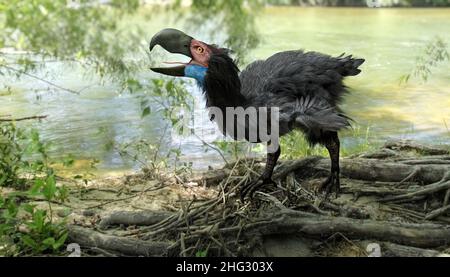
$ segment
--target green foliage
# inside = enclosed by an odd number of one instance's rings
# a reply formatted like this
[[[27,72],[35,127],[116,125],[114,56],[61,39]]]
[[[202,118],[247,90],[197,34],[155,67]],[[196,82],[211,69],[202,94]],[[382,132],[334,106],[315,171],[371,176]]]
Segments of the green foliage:
[[[214,26],[211,31],[211,36],[217,35],[217,30],[225,31],[227,35],[225,42],[225,46],[232,49],[239,59],[243,60],[248,51],[256,47],[259,42],[259,37],[255,27],[254,15],[264,4],[264,0],[193,0],[190,9],[190,13],[189,22],[193,23],[194,28],[202,27],[208,23],[208,20],[212,22]],[[181,0],[177,0],[173,6],[178,9],[181,5]]]
[[[52,214],[43,209],[39,209],[34,205],[26,203],[19,203],[16,197],[13,195],[4,198],[0,195],[0,256],[29,255],[48,253],[57,253],[64,244],[67,238],[67,231],[65,227],[65,222],[61,221],[55,223],[52,218]]]
[[[424,50],[422,54],[416,58],[416,63],[415,67],[412,72],[412,73],[401,76],[400,83],[406,83],[410,80],[411,76],[419,78],[425,83],[427,81],[432,72],[431,70],[436,67],[441,63],[450,60],[450,56],[448,50],[448,46],[442,38],[437,36],[426,45]]]
[[[139,33],[135,34],[125,33],[118,29],[117,20],[111,20],[111,17],[117,19],[128,13],[135,12],[139,5],[139,0],[112,1],[110,5],[103,5],[95,4],[95,1],[80,0],[71,5],[65,0],[42,0],[32,1],[10,0],[0,0],[0,14],[5,15],[0,22],[0,48],[9,47],[19,50],[24,50],[33,54],[37,54],[43,59],[55,57],[61,60],[79,61],[84,65],[93,69],[100,75],[115,73],[127,73],[131,67],[126,63],[124,58],[137,43],[141,37]],[[19,67],[24,72],[35,68],[35,61],[29,56],[20,56],[18,60],[13,61],[5,56],[3,60],[4,64],[13,64]],[[119,37],[123,39],[120,43],[114,40]]]
[[[138,0],[115,0],[106,5],[101,5],[96,1],[82,0],[70,5],[64,0],[42,0],[12,1],[0,0],[0,13],[5,14],[0,20],[0,49],[4,47],[26,51],[23,55],[12,56],[0,51],[0,73],[14,73],[18,78],[41,65],[45,66],[49,59],[68,62],[83,66],[88,71],[95,71],[100,77],[113,77],[114,81],[125,91],[138,94],[140,100],[142,118],[158,112],[173,126],[179,126],[182,118],[178,112],[180,108],[190,109],[192,100],[180,82],[171,80],[153,80],[147,83],[137,73],[147,69],[148,40],[142,39],[148,37],[147,33],[137,26],[120,26],[120,18],[138,13],[140,5]],[[205,0],[199,1],[193,0],[189,10],[191,27],[198,28],[212,22],[216,25],[212,33],[217,33],[217,28],[227,35],[226,45],[236,51],[237,56],[242,58],[245,52],[256,46],[258,40],[253,16],[264,1],[228,0],[213,1]],[[186,14],[179,1],[175,1],[171,8],[180,15]],[[182,133],[182,129],[174,129]]]
[[[326,148],[320,145],[312,147],[307,141],[301,131],[295,130],[294,131],[281,138],[280,144],[282,149],[287,149],[281,152],[282,158],[289,159],[296,159],[296,158],[314,155],[328,157],[329,154]],[[356,126],[344,132],[342,132],[341,137],[351,140],[353,143],[344,147],[341,147],[341,156],[349,156],[354,154],[361,153],[371,150],[377,147],[379,145],[371,143],[371,137],[370,128],[361,128],[360,126]]]
[[[437,7],[450,6],[450,1],[448,0],[403,0],[405,1],[401,1],[400,4],[414,6],[435,6]]]
[[[230,156],[235,160],[237,160],[244,152],[245,154],[248,149],[248,142],[238,141],[223,140],[213,141],[213,145],[217,147],[224,155]]]
[[[144,140],[121,144],[117,149],[118,153],[125,159],[130,159],[134,162],[138,162],[141,166],[142,171],[147,177],[159,179],[164,174],[168,172],[168,169],[173,167],[173,173],[177,174],[186,173],[192,173],[192,163],[185,163],[187,162],[180,163],[180,159],[181,153],[180,149],[171,149],[168,151],[162,151],[162,145],[161,141],[154,143]],[[163,139],[165,135],[164,133],[161,137]]]
[[[367,0],[267,0],[267,3],[273,5],[289,5],[312,6],[367,6]],[[450,6],[450,1],[446,0],[372,0],[372,2],[377,2],[383,7],[411,6],[419,7],[434,6]]]
[[[196,252],[195,257],[207,257],[207,250],[201,251],[203,250],[200,250]]]
[[[42,142],[38,132],[34,129],[27,131],[20,129],[18,129],[14,123],[4,123],[0,122],[0,186],[8,186],[18,188],[23,188],[27,179],[31,179],[36,176],[49,173],[50,169],[47,151],[49,145]]]
[[[101,4],[97,1],[89,0],[69,1],[63,0],[0,0],[0,48],[11,48],[15,50],[23,50],[22,55],[10,55],[0,50],[0,74],[13,74],[19,77],[31,70],[44,67],[49,59],[55,59],[82,66],[88,73],[93,71],[101,77],[112,77],[120,81],[126,80],[134,77],[136,73],[147,68],[148,41],[144,39],[148,36],[147,32],[137,25],[121,26],[120,19],[138,13],[140,6],[140,0],[114,0],[106,4]],[[253,14],[255,9],[261,5],[262,1],[227,0],[213,1],[200,1],[194,0],[191,5],[192,19],[188,23],[193,23],[194,28],[202,27],[208,19],[215,19],[218,28],[225,26],[224,31],[228,33],[226,44],[233,48],[241,58],[243,53],[256,46],[258,39],[255,29]],[[174,1],[172,7],[181,15],[185,12],[180,7],[180,1]],[[122,81],[122,85],[131,85]]]
[[[67,238],[67,233],[64,222],[54,222],[51,201],[66,201],[69,193],[65,186],[57,186],[54,171],[49,165],[47,151],[48,145],[42,142],[37,131],[26,132],[18,128],[12,123],[0,123],[1,136],[0,145],[0,179],[4,180],[1,185],[23,189],[30,183],[34,183],[29,190],[14,192],[4,195],[0,194],[0,255],[12,256],[17,255],[31,255],[45,253],[57,253]],[[45,200],[48,206],[48,210],[40,209],[24,200],[41,199]]]
[[[4,186],[23,185],[23,181],[18,177],[19,171],[23,164],[22,158],[23,150],[21,146],[19,145],[18,140],[23,138],[23,135],[20,130],[17,129],[15,125],[11,123],[5,124],[0,124],[0,186]]]
[[[295,130],[294,131],[281,138],[280,144],[282,149],[287,149],[281,152],[282,158],[289,159],[293,159],[301,157],[313,155],[324,156],[328,155],[326,148],[318,146],[311,147],[304,136],[301,131]]]
[[[445,119],[443,120],[446,130],[447,130],[447,134],[450,139],[450,128],[446,120]]]
[[[171,121],[172,126],[176,125],[179,122],[180,118],[176,113],[180,109],[187,109],[189,112],[192,108],[193,99],[186,89],[183,81],[175,79],[153,79],[151,83],[145,86],[141,85],[144,93],[141,97],[141,106],[143,109],[143,116],[145,112],[145,109],[149,108],[147,115],[151,113],[150,104],[157,104],[164,118]]]
[[[130,79],[126,80],[125,89],[132,93],[137,94],[140,100],[141,114],[143,118],[153,114],[159,114],[165,122],[166,126],[160,140],[151,142],[144,139],[123,144],[116,147],[112,145],[124,159],[131,160],[142,165],[142,169],[147,173],[153,177],[157,177],[165,170],[173,165],[176,172],[187,171],[191,171],[191,164],[178,164],[181,153],[180,149],[173,148],[165,152],[161,151],[162,145],[166,136],[167,130],[170,126],[173,132],[177,132],[181,134],[186,132],[190,133],[189,127],[184,120],[187,112],[192,111],[193,97],[188,93],[182,80],[172,79],[154,79],[147,83],[141,81],[136,79]]]
[[[341,148],[341,156],[348,156],[362,153],[367,152],[380,147],[379,143],[372,142],[372,134],[370,131],[370,127],[363,128],[360,126],[354,126],[353,128],[343,133],[344,137],[352,141],[353,143]]]

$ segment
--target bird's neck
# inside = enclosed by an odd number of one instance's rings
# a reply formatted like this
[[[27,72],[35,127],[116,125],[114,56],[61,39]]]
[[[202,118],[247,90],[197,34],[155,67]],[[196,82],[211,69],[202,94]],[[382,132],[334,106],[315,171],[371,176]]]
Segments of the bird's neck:
[[[207,73],[204,82],[204,87],[207,103],[206,102],[207,107],[217,107],[224,111],[228,107],[234,107],[243,106],[246,101],[245,97],[241,94],[241,84],[239,76],[239,69],[231,58],[225,53],[215,54],[210,59]]]

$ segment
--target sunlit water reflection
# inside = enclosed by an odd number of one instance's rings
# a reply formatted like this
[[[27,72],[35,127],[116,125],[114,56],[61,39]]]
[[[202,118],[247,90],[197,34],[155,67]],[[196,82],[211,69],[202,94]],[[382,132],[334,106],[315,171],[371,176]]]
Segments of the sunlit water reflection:
[[[370,140],[375,141],[397,138],[410,138],[433,143],[449,143],[450,133],[445,124],[450,125],[450,90],[449,63],[442,64],[433,70],[433,76],[425,83],[413,78],[408,85],[399,85],[400,76],[410,72],[415,64],[415,57],[421,53],[426,43],[438,35],[449,44],[450,9],[367,9],[283,8],[268,8],[258,19],[257,24],[263,39],[261,45],[250,54],[250,60],[267,57],[278,51],[300,48],[338,55],[344,52],[365,58],[366,62],[362,67],[363,73],[356,77],[349,78],[347,84],[351,90],[342,108],[364,129],[370,126]],[[81,160],[95,157],[100,160],[99,172],[109,172],[137,168],[136,164],[125,160],[110,146],[141,139],[163,143],[163,148],[180,147],[183,152],[183,160],[193,162],[195,168],[205,168],[210,164],[216,166],[223,162],[215,151],[205,151],[204,144],[195,137],[181,138],[172,135],[169,130],[164,139],[160,140],[165,124],[163,119],[155,114],[141,119],[140,101],[136,95],[119,94],[115,85],[90,86],[79,95],[58,91],[47,91],[48,85],[25,78],[20,81],[4,80],[7,85],[13,86],[13,94],[0,96],[0,114],[10,114],[16,117],[45,114],[49,116],[46,121],[30,123],[40,130],[44,139],[52,143],[52,155],[61,157],[70,153]],[[97,82],[85,78],[78,69],[56,63],[50,66],[50,79],[68,88],[78,90]],[[168,24],[162,19],[146,23],[149,36]],[[201,93],[192,82],[188,89],[196,97],[198,105],[197,113],[204,113]],[[348,133],[343,145],[351,145],[359,141]],[[216,127],[207,120],[203,120],[205,130]],[[141,78],[149,79],[154,75],[144,71]]]

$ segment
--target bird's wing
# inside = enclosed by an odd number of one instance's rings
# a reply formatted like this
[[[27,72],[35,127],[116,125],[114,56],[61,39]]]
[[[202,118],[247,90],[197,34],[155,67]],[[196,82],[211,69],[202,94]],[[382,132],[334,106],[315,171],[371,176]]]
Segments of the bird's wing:
[[[256,102],[260,101],[267,102],[271,98],[276,96],[290,99],[299,99],[306,96],[319,97],[334,105],[339,101],[345,90],[341,80],[346,76],[358,75],[361,71],[357,68],[365,61],[362,59],[354,59],[350,56],[345,57],[342,55],[338,57],[334,57],[316,52],[304,52],[299,50],[297,51],[287,51],[278,53],[270,57],[264,61],[257,61],[249,65],[240,75],[242,87],[241,92],[248,100]],[[266,98],[265,100],[259,98]]]

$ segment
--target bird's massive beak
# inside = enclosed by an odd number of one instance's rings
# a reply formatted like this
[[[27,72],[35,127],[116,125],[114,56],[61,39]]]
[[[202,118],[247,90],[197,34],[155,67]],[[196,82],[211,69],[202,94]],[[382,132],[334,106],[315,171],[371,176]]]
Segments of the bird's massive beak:
[[[191,42],[193,38],[180,31],[175,29],[167,28],[157,33],[151,40],[149,48],[151,52],[155,46],[159,45],[169,52],[174,53],[182,54],[191,58],[192,56],[190,49]],[[184,76],[185,65],[178,66],[169,68],[151,68],[152,71],[163,74],[167,75],[180,77]]]

